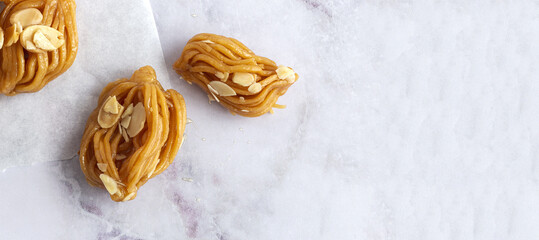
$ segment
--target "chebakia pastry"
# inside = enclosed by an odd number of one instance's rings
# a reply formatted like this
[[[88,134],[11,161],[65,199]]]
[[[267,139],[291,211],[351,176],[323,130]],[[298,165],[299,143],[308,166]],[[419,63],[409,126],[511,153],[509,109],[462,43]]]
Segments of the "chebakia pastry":
[[[134,199],[138,189],[150,179],[164,171],[173,161],[183,141],[183,135],[186,123],[186,110],[183,97],[177,92],[171,89],[165,91],[157,80],[154,69],[148,65],[136,71],[130,79],[120,79],[108,84],[100,94],[97,107],[89,116],[82,139],[79,154],[80,165],[88,183],[94,186],[106,188],[113,201],[125,201]]]
[[[183,50],[181,57],[174,63],[173,68],[189,83],[195,83],[207,92],[209,98],[218,102],[232,113],[248,117],[256,117],[268,112],[273,112],[272,108],[284,108],[284,106],[276,104],[279,97],[286,93],[287,89],[298,79],[298,75],[290,68],[285,66],[278,66],[270,59],[256,55],[238,40],[214,34],[202,33],[191,38]]]
[[[48,83],[66,71],[74,62],[78,46],[75,11],[76,6],[74,0],[4,0],[6,6],[0,16],[0,43],[1,51],[0,60],[1,64],[0,73],[0,93],[7,95],[15,95],[19,93],[35,92],[40,90]]]

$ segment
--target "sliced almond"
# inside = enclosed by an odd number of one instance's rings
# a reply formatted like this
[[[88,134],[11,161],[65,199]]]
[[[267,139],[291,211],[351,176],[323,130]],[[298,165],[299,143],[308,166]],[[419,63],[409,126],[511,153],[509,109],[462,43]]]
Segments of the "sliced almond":
[[[122,118],[126,118],[124,117],[131,115],[133,112],[133,103],[130,103],[126,109],[125,110],[123,114],[122,113]]]
[[[208,96],[210,99],[209,104],[210,102],[210,105],[212,100],[218,102],[220,102],[219,98],[212,92],[210,90],[211,98],[209,94]]]
[[[182,138],[180,145],[179,149],[180,148],[181,148],[183,144],[185,139],[185,134]]]
[[[289,82],[291,82],[295,81],[295,73],[291,68],[281,65],[275,70],[279,79],[286,80]]]
[[[116,96],[112,96],[111,98],[109,95],[109,97],[104,104],[103,110],[108,113],[114,114],[118,114],[119,108],[119,103],[117,100]]]
[[[121,125],[122,127],[127,129],[129,126],[131,120],[131,116],[128,116],[124,118],[121,121]]]
[[[106,163],[97,163],[97,165],[98,169],[102,172],[106,172],[107,168],[108,168],[108,164]]]
[[[135,192],[133,192],[129,194],[122,200],[123,202],[127,201],[132,200],[133,196],[134,198]]]
[[[221,80],[221,81],[226,82],[228,80],[229,74],[228,72],[218,72],[214,74],[216,75],[215,76]]]
[[[236,92],[229,86],[227,84],[220,81],[212,81],[207,85],[210,86],[215,92],[215,93],[221,96],[235,96],[236,94]]]
[[[19,23],[15,23],[15,24],[11,26],[6,29],[5,44],[5,46],[10,46],[16,43],[19,39],[19,35],[21,34],[22,30],[22,28]]]
[[[188,118],[186,120],[186,124],[189,124],[193,122],[192,119]]]
[[[110,194],[111,195],[112,195],[116,194],[119,190],[117,184],[117,182],[111,177],[105,174],[100,174],[99,176],[105,187]]]
[[[220,79],[224,78],[224,73],[222,72],[217,72],[216,71],[215,76]]]
[[[65,44],[65,41],[63,33],[62,33],[57,30],[53,28],[42,26],[38,26],[42,28],[40,28],[40,33],[41,31],[55,48],[56,49],[60,47]]]
[[[118,127],[120,135],[124,134],[123,133],[123,129],[120,123],[118,126]]]
[[[28,41],[24,44],[21,45],[26,46],[25,49],[31,52],[38,53],[43,53],[46,51],[37,48],[33,43],[34,42]]]
[[[10,23],[12,24],[19,23],[24,28],[28,26],[33,25],[40,24],[42,21],[43,17],[42,12],[35,8],[28,8],[16,12],[11,15],[10,18]]]
[[[109,96],[103,104],[103,105],[99,111],[97,120],[99,125],[103,128],[109,128],[113,126],[118,121],[123,110],[123,106],[121,104],[117,103],[117,101],[115,96]],[[114,111],[110,109],[110,105],[116,106],[116,111]],[[116,102],[116,103],[111,103],[111,101]],[[112,113],[110,112],[116,112],[116,114]]]
[[[115,157],[116,160],[122,160],[127,158],[125,155],[121,154],[117,154]]]
[[[4,33],[2,29],[0,27],[0,50],[3,46],[4,40]]]
[[[245,102],[245,98],[243,97],[239,97],[240,102]]]
[[[120,134],[122,134],[122,138],[123,137],[125,142],[129,142],[130,139],[129,138],[127,134],[127,130],[125,130]]]
[[[209,91],[210,89],[210,94],[211,92],[213,96],[213,93],[218,94],[217,90],[215,90],[212,86],[208,84],[208,86],[207,84]]]
[[[234,76],[232,80],[233,82],[242,86],[250,86],[255,80],[255,79],[254,75],[250,73],[238,72],[239,73],[234,73]]]
[[[23,31],[23,28],[21,24],[20,23],[17,23],[13,25],[16,26],[16,31],[20,33],[24,32]]]
[[[253,93],[257,93],[261,91],[262,87],[260,83],[255,83],[251,85],[248,89],[249,92]]]
[[[48,51],[52,51],[50,46],[49,43],[53,46],[52,50],[57,49],[62,46],[65,42],[63,33],[62,33],[55,29],[50,27],[39,25],[32,25],[34,26],[27,27],[22,33],[20,37],[21,43],[26,50],[30,51],[26,45],[27,42],[31,42],[35,45],[40,49]],[[45,36],[46,40],[39,36],[34,40],[34,36],[38,31]]]
[[[131,116],[131,120],[128,129],[127,127],[127,132],[130,137],[134,137],[135,136],[143,129],[146,119],[146,112],[144,107],[142,103],[140,101],[134,108]]]
[[[36,31],[33,37],[33,41],[37,48],[47,51],[51,51],[57,49],[52,44],[45,36],[40,30]]]

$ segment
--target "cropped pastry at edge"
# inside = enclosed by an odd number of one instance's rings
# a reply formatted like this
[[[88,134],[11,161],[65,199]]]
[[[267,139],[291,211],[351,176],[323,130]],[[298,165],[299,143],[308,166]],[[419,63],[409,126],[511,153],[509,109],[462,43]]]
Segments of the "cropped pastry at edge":
[[[184,49],[180,58],[174,63],[173,68],[189,83],[195,83],[207,92],[209,98],[218,102],[232,113],[248,117],[256,117],[268,112],[273,112],[272,108],[284,108],[285,106],[276,104],[279,97],[285,94],[287,90],[299,77],[291,68],[284,66],[277,66],[272,60],[257,55],[236,39],[208,33],[200,33],[190,39]]]
[[[4,0],[6,6],[0,16],[0,45],[1,51],[0,60],[1,64],[0,73],[0,93],[7,95],[15,95],[21,93],[38,92],[48,83],[66,71],[73,63],[77,54],[78,44],[75,10],[76,5],[74,0]]]
[[[97,107],[89,116],[81,142],[79,157],[81,168],[91,186],[105,187],[114,201],[127,201],[135,198],[138,189],[150,179],[164,171],[173,161],[184,139],[183,135],[186,123],[186,110],[183,97],[177,92],[171,89],[165,91],[157,80],[154,69],[148,65],[136,71],[130,79],[122,79],[109,83],[100,94]]]

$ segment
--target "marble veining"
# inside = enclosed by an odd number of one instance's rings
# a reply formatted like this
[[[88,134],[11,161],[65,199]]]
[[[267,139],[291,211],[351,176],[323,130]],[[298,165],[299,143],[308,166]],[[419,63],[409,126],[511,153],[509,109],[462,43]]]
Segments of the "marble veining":
[[[539,236],[539,182],[538,153],[539,133],[538,89],[539,31],[538,4],[532,1],[362,1],[338,0],[214,1],[152,0],[151,4],[166,63],[171,66],[190,37],[202,31],[236,37],[258,54],[292,67],[301,77],[277,103],[288,105],[286,109],[254,119],[233,116],[216,103],[210,105],[206,96],[198,87],[189,85],[170,69],[168,75],[172,86],[186,98],[188,116],[194,121],[186,129],[187,138],[175,161],[168,169],[141,188],[135,201],[114,203],[104,190],[88,186],[80,169],[77,158],[26,167],[12,168],[0,174],[0,235],[8,239],[74,239],[175,239],[533,239]]]

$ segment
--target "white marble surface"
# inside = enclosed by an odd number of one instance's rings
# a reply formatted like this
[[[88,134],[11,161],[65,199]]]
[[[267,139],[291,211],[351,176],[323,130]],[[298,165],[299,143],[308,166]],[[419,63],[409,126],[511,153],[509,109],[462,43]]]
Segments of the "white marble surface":
[[[127,203],[112,203],[104,190],[88,187],[76,159],[10,169],[0,175],[0,236],[9,239],[250,239],[533,239],[539,237],[539,169],[537,165],[539,137],[539,94],[539,72],[536,67],[539,59],[539,5],[532,1],[446,1],[319,1],[315,0],[227,1],[152,0],[152,5],[166,60],[169,65],[178,57],[186,41],[197,32],[212,32],[236,37],[259,54],[295,68],[301,78],[279,102],[288,108],[254,119],[231,116],[216,104],[208,105],[206,96],[196,87],[181,82],[173,71],[169,72],[172,84],[186,98],[189,116],[195,121],[187,128],[187,139],[173,166],[140,189],[137,199]]]

